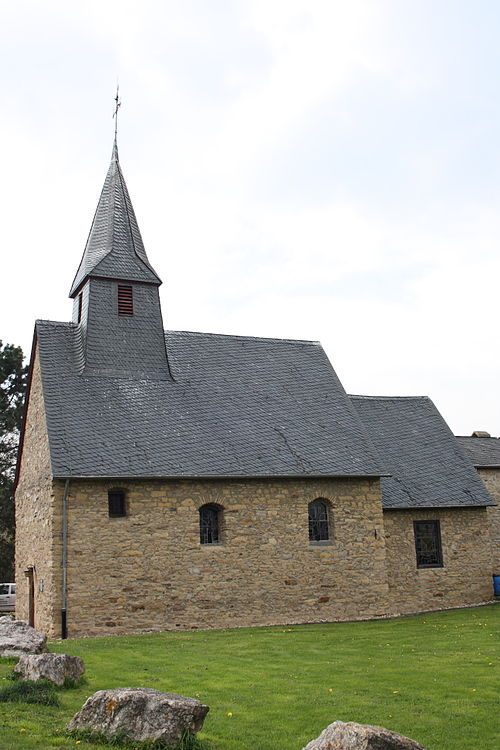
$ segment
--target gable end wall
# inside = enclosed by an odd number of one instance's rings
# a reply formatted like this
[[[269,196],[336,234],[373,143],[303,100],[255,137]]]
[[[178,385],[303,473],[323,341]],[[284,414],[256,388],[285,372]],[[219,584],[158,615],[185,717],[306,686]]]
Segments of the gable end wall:
[[[58,634],[54,629],[54,532],[54,517],[55,497],[53,489],[50,454],[38,353],[35,349],[28,406],[26,417],[23,447],[20,459],[19,478],[15,496],[16,510],[16,617],[28,621],[29,616],[28,601],[28,581],[24,571],[30,567],[34,567],[35,607],[35,627],[51,636]]]

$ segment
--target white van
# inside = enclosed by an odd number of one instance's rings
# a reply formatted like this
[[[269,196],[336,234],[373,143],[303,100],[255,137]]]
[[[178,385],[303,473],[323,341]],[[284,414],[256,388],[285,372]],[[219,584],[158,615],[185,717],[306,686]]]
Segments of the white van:
[[[15,610],[16,592],[16,583],[0,583],[0,612],[13,611]]]

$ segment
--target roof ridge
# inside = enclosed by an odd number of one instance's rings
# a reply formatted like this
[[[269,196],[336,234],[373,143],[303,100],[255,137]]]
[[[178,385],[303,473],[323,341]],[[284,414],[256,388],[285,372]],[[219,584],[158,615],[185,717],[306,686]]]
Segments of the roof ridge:
[[[196,337],[196,336],[205,337],[218,338],[235,339],[257,341],[264,341],[278,343],[305,344],[322,347],[321,341],[297,339],[285,339],[272,337],[254,336],[250,336],[235,334],[227,334],[208,332],[190,331],[169,329],[165,329],[163,334],[179,334]],[[47,324],[72,328],[78,326],[70,321],[59,321],[47,319],[37,319],[34,324]]]
[[[42,324],[44,325],[61,326],[71,328],[76,328],[78,325],[71,321],[57,321],[46,319],[35,319],[35,326]]]
[[[383,400],[388,401],[398,401],[423,400],[427,401],[432,402],[431,398],[425,395],[415,396],[378,396],[355,394],[348,394],[349,398],[354,399],[379,401]]]
[[[239,334],[229,334],[206,332],[165,329],[164,334],[184,334],[190,336],[204,336],[225,338],[260,341],[271,341],[277,343],[293,343],[308,344],[316,346],[321,346],[321,342],[316,340],[291,339],[285,338],[259,336],[255,336]]]
[[[476,441],[487,440],[500,440],[500,437],[491,435],[487,437],[483,436],[477,437],[478,436],[468,435],[456,435],[455,437],[462,439],[468,439]]]

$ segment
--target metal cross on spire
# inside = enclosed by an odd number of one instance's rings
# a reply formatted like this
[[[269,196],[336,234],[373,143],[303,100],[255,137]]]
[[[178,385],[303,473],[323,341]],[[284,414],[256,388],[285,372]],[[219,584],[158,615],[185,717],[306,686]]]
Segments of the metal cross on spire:
[[[115,131],[114,129],[115,143],[117,139],[118,114],[118,111],[121,105],[121,101],[119,97],[119,85],[117,84],[116,94],[115,99],[115,107],[113,115],[113,117],[115,120]]]

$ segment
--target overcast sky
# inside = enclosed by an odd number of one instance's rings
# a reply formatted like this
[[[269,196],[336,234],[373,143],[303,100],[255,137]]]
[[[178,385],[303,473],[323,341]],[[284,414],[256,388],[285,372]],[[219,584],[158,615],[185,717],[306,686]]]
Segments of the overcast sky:
[[[481,428],[500,436],[500,348],[498,338],[500,270],[500,148],[500,3],[494,0],[189,0],[0,2],[0,196],[3,258],[0,281],[0,339],[29,351],[35,318],[70,320],[71,304],[67,296],[82,253],[111,155],[115,85],[118,76],[122,101],[119,122],[120,159],[150,260],[164,282],[161,291],[165,326],[172,329],[320,340],[348,393],[377,395],[429,395],[457,435]]]

